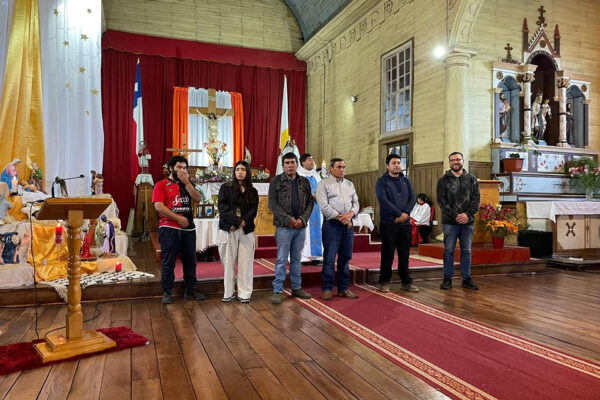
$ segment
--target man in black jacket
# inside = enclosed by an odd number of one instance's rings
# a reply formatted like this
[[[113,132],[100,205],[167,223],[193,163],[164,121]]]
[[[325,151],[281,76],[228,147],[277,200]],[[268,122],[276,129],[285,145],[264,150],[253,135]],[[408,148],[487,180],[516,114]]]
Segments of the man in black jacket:
[[[301,255],[305,240],[305,230],[313,208],[313,199],[309,180],[297,174],[298,160],[294,153],[290,152],[282,155],[282,164],[284,172],[274,177],[269,186],[268,203],[269,208],[273,213],[273,223],[276,228],[275,236],[277,244],[277,260],[275,268],[275,278],[273,282],[274,294],[272,298],[272,304],[282,304],[283,285],[286,275],[286,264],[290,258],[290,278],[292,289],[292,296],[308,300],[312,296],[301,289],[301,282],[300,269]]]
[[[463,167],[464,162],[462,153],[454,152],[449,155],[450,169],[437,182],[437,201],[442,211],[442,219],[444,239],[444,254],[443,281],[439,288],[444,290],[452,288],[452,278],[454,271],[454,252],[457,239],[460,240],[462,287],[478,291],[478,287],[471,278],[471,245],[473,236],[475,216],[479,209],[480,203],[480,193],[477,178],[466,171]]]
[[[376,193],[380,206],[380,223],[379,227],[381,240],[381,250],[380,271],[378,289],[383,292],[390,292],[389,284],[392,274],[392,266],[396,249],[398,253],[398,270],[401,280],[401,289],[413,292],[419,292],[418,288],[412,284],[412,280],[409,275],[409,261],[411,237],[410,213],[416,202],[413,188],[409,179],[402,174],[401,157],[396,154],[389,154],[386,158],[387,172],[376,181]]]

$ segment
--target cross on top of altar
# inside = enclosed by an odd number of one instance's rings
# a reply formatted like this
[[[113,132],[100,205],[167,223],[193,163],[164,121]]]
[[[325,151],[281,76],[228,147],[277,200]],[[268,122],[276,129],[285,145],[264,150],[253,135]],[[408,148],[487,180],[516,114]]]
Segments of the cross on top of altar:
[[[545,20],[544,13],[547,11],[545,10],[543,5],[537,10],[541,13],[540,14],[537,21],[536,22],[537,25],[543,28],[547,26],[546,22],[545,24]]]

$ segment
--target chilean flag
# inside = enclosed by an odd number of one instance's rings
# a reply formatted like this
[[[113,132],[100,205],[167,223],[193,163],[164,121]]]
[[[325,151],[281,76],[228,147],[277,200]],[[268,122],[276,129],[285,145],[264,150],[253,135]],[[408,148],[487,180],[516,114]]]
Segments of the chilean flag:
[[[139,167],[137,157],[137,149],[141,141],[144,141],[143,118],[142,96],[141,83],[140,62],[138,57],[137,61],[136,72],[136,78],[134,86],[133,115],[133,153],[134,157],[132,161],[132,177],[137,176]]]

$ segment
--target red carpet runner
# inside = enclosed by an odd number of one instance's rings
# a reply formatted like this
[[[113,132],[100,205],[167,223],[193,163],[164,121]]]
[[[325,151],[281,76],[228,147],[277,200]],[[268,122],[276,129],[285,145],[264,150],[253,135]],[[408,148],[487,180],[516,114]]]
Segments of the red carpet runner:
[[[144,345],[148,343],[148,339],[143,336],[136,333],[126,326],[98,329],[98,331],[103,333],[108,337],[116,342],[117,346],[101,352],[90,353],[75,357],[54,362],[42,363],[33,345],[44,341],[43,339],[4,346],[0,346],[0,375],[4,375],[18,371],[37,368],[44,366],[88,357],[100,354]]]
[[[600,398],[600,365],[567,354],[496,329],[448,313],[393,293],[385,294],[376,292],[372,286],[361,286],[351,288],[360,296],[358,300],[350,300],[338,297],[329,302],[320,301],[320,290],[316,288],[307,289],[315,297],[309,301],[294,299],[322,317],[343,329],[397,364],[425,380],[449,396],[459,399],[587,399]]]
[[[223,279],[224,273],[222,261],[215,261],[213,262],[198,262],[196,269],[196,277],[198,280],[205,279]],[[254,276],[269,275],[273,275],[273,271],[259,264],[255,261],[253,266]],[[177,257],[175,268],[175,279],[178,281],[183,279],[183,267],[180,259]]]

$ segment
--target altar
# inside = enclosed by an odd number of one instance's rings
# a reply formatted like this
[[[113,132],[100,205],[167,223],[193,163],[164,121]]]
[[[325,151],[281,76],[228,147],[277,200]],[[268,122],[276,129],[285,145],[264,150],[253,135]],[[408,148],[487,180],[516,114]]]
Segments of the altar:
[[[526,203],[528,222],[533,225],[539,225],[539,223],[550,222],[553,235],[553,253],[574,253],[579,255],[583,252],[600,250],[600,202],[580,201],[576,202],[568,201],[537,201]]]
[[[275,228],[273,225],[273,215],[271,211],[268,207],[268,197],[269,183],[257,183],[253,182],[253,187],[257,189],[259,196],[259,202],[257,215],[255,221],[255,235],[275,235]],[[207,199],[213,200],[216,208],[218,192],[221,186],[224,182],[211,182],[200,185],[202,192]]]

